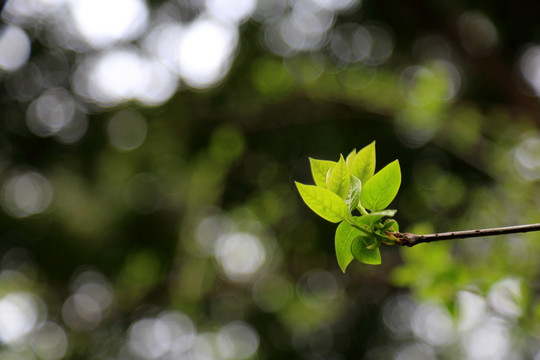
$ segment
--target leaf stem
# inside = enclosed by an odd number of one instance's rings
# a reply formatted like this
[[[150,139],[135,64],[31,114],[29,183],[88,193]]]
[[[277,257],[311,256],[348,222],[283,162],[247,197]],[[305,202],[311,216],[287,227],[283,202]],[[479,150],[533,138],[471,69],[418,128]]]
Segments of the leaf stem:
[[[365,208],[359,203],[358,206],[357,206],[360,211],[361,214],[364,215],[369,215],[369,214]]]
[[[389,233],[397,239],[397,244],[399,245],[411,247],[421,243],[428,243],[436,241],[460,239],[463,238],[468,238],[489,236],[536,231],[540,231],[540,223],[532,224],[513,226],[481,229],[461,231],[448,232],[420,235],[408,233],[395,232]]]
[[[349,225],[365,233],[366,234],[371,236],[372,234],[373,233],[369,230],[360,226],[354,222],[351,218],[347,217],[345,220]]]

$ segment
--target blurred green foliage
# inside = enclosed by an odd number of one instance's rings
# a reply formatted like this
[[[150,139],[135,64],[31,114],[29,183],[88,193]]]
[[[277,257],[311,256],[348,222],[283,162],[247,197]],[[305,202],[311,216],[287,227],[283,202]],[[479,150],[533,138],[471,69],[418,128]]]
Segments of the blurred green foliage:
[[[3,24],[24,30],[32,50],[19,69],[2,68],[0,79],[0,359],[531,359],[539,357],[540,305],[538,298],[540,236],[535,233],[420,245],[413,248],[385,247],[381,267],[353,263],[345,276],[334,259],[334,225],[322,222],[302,204],[292,180],[311,183],[308,156],[324,160],[377,140],[379,165],[400,159],[403,185],[394,203],[401,231],[424,233],[538,222],[540,159],[537,44],[539,4],[532,2],[411,2],[365,1],[345,9],[328,11],[330,5],[321,0],[260,2],[252,16],[234,24],[239,40],[222,65],[223,77],[204,87],[183,73],[172,78],[176,90],[159,102],[151,99],[166,82],[154,73],[150,100],[132,92],[108,104],[101,93],[84,91],[94,77],[78,78],[103,53],[117,49],[148,53],[146,33],[108,45],[85,43],[55,21],[70,11],[49,12],[36,0],[33,14],[4,9]],[[146,25],[153,28],[172,22],[187,30],[189,23],[208,15],[206,7],[219,2],[157,1],[146,4],[155,21]],[[68,109],[78,127],[61,129],[59,120]],[[310,20],[310,32],[286,28]],[[317,43],[313,24],[326,24]],[[263,15],[262,8],[269,5],[278,15]],[[275,40],[277,25],[285,38]],[[0,55],[15,54],[0,47]],[[165,49],[175,45],[173,35]]]

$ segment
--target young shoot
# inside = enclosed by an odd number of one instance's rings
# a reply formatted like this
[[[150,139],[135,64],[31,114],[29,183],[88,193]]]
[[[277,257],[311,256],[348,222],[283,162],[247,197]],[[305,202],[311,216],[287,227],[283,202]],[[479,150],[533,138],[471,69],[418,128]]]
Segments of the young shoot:
[[[335,248],[338,263],[343,273],[354,258],[363,263],[376,265],[382,263],[379,248],[381,244],[398,244],[398,239],[391,234],[399,231],[398,223],[392,218],[397,210],[386,209],[397,195],[401,182],[401,170],[397,159],[376,172],[376,160],[375,141],[358,151],[354,150],[345,158],[341,154],[338,161],[321,160],[310,158],[311,170],[315,185],[307,185],[296,182],[299,193],[308,207],[325,220],[338,224],[335,235]]]

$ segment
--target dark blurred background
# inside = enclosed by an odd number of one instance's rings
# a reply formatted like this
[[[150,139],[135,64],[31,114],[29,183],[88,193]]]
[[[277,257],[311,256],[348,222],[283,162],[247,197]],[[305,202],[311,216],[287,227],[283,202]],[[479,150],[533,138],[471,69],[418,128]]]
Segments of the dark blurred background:
[[[335,160],[376,140],[378,168],[399,158],[404,182],[393,206],[402,231],[424,233],[539,222],[540,192],[540,3],[535,1],[241,0],[8,0],[1,13],[0,48],[0,360],[102,359],[107,360],[319,359],[414,360],[449,359],[540,359],[540,236],[534,233],[426,244],[410,248],[384,247],[381,267],[355,263],[342,275],[335,259],[333,237],[335,226],[317,217],[301,201],[292,182],[312,183],[307,157]]]

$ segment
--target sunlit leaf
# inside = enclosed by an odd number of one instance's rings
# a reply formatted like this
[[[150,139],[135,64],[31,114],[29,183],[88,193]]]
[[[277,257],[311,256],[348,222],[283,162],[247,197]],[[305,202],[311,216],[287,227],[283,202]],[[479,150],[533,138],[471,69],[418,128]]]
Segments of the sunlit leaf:
[[[347,214],[347,206],[344,200],[331,191],[317,186],[301,184],[302,183],[295,182],[300,194],[306,205],[318,215],[328,221],[336,223],[343,220]]]
[[[361,180],[362,184],[366,184],[366,183],[373,175],[375,171],[376,159],[375,142],[371,143],[359,151],[351,162],[349,166],[349,170],[351,174],[355,176]]]
[[[346,200],[346,204],[347,202],[349,208],[349,212],[351,212],[357,208],[360,201],[360,197],[362,185],[360,180],[356,177],[351,175],[350,180],[350,192],[347,199]]]
[[[335,166],[337,163],[333,161],[326,160],[322,160],[311,158],[309,158],[311,170],[314,181],[316,185],[321,187],[326,188],[326,179],[328,171]]]
[[[356,149],[354,149],[347,155],[346,159],[346,163],[348,168],[350,168],[351,165],[355,158],[357,153]]]
[[[352,241],[356,238],[365,234],[364,232],[352,226],[346,222],[341,222],[336,230],[335,237],[335,247],[337,260],[341,270],[345,273],[347,267],[354,257],[351,250]],[[364,217],[356,217],[355,223],[360,226],[365,226],[369,227],[372,219]]]
[[[328,189],[335,193],[342,198],[345,199],[349,193],[350,187],[350,175],[346,165],[345,160],[341,154],[340,159],[335,167],[328,172],[326,184]]]
[[[369,215],[379,215],[382,217],[393,217],[397,212],[397,210],[391,209],[385,209],[385,210],[373,212]]]
[[[379,211],[385,209],[390,204],[397,194],[401,183],[401,174],[398,160],[396,160],[389,164],[377,173],[369,180],[363,186],[361,194],[361,204],[366,208],[372,211]]]
[[[353,239],[351,246],[351,252],[354,257],[359,261],[366,264],[377,265],[381,264],[381,257],[380,252],[378,247],[374,249],[370,249],[368,248],[374,240],[368,237],[364,236],[360,236]]]
[[[358,216],[354,216],[349,219],[355,224],[360,225],[372,225],[384,217],[384,215],[380,215],[379,213],[372,213],[368,215]]]

